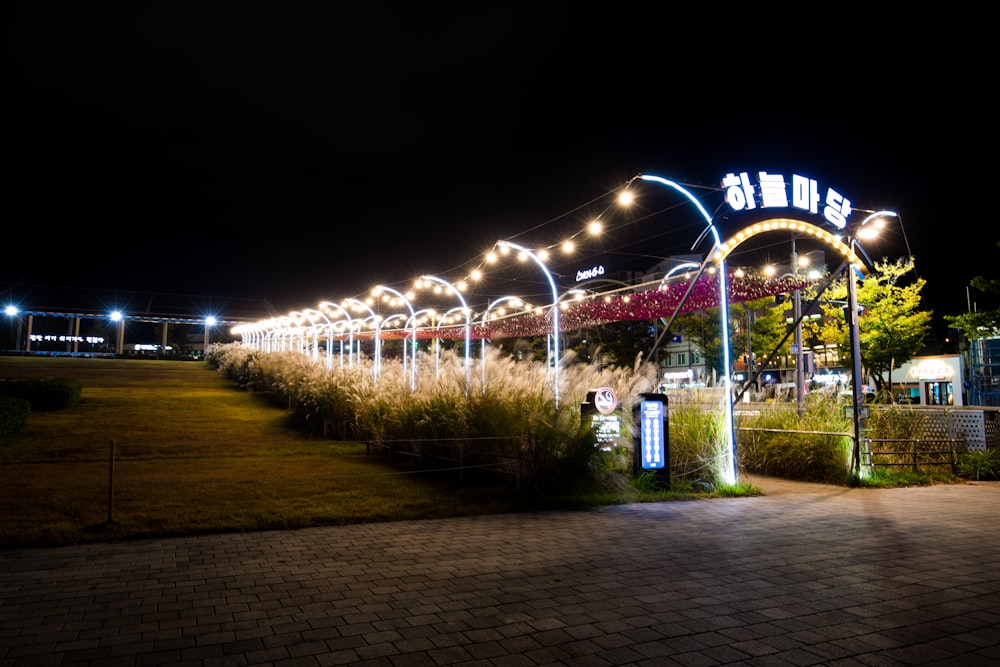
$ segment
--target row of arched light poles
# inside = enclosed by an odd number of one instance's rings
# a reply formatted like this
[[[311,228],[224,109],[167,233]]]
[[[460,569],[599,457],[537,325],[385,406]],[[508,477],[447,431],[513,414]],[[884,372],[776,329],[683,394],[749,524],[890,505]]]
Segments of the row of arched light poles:
[[[405,376],[408,369],[411,389],[416,389],[416,355],[418,315],[434,313],[431,309],[417,310],[409,298],[393,288],[382,286],[376,288],[376,295],[391,294],[406,307],[406,311],[382,317],[365,303],[356,299],[345,300],[342,305],[323,302],[318,309],[308,309],[300,315],[311,322],[314,354],[318,344],[316,327],[320,326],[317,315],[323,317],[330,341],[334,335],[334,324],[323,310],[332,307],[347,320],[346,326],[349,345],[353,347],[354,333],[362,331],[370,321],[375,325],[375,353],[374,372],[377,380],[381,365],[381,340],[386,324],[402,319],[404,336],[403,364]],[[704,228],[692,246],[692,252],[709,236],[713,243],[700,264],[691,262],[673,270],[692,270],[695,274],[669,321],[665,322],[664,334],[670,329],[699,279],[713,262],[718,273],[719,315],[722,331],[728,330],[729,312],[727,276],[724,249],[712,216],[692,193],[674,181],[653,175],[641,174],[627,183],[623,193],[629,194],[632,183],[638,180],[666,187],[681,195],[696,208],[704,222]],[[513,251],[530,260],[541,270],[551,291],[552,301],[549,313],[551,332],[548,338],[548,361],[556,407],[560,400],[559,370],[560,366],[560,295],[553,276],[540,253],[508,240],[500,240],[495,247],[502,255]],[[289,318],[278,318],[267,322],[241,327],[233,332],[242,334],[245,342],[269,351],[283,345],[286,331],[291,337],[303,321]],[[457,297],[461,305],[453,311],[464,314],[466,386],[469,386],[472,312],[457,286],[440,278],[424,275],[420,282],[443,288]],[[736,481],[735,430],[732,401],[727,399],[724,425],[727,459],[723,468],[730,484]],[[508,296],[489,301],[481,315],[481,321],[485,329],[491,321],[491,313],[506,303],[524,305],[518,297]],[[724,369],[731,368],[730,340],[723,335],[721,364]],[[725,397],[732,396],[732,377],[727,371],[721,374]],[[482,382],[486,384],[486,339],[484,334],[481,348]],[[368,316],[352,318],[347,310],[348,304],[357,314],[367,308]],[[857,347],[856,316],[852,329]],[[305,333],[299,332],[299,342],[303,344]],[[348,357],[348,364],[352,364],[353,348]],[[669,274],[663,278],[661,286],[670,278]],[[856,246],[856,239],[851,239],[851,248]],[[435,322],[438,329],[444,318]],[[490,253],[489,258],[496,259],[496,253]],[[332,363],[328,353],[327,364]]]
[[[434,315],[431,309],[417,309],[410,298],[391,287],[383,285],[375,288],[374,297],[392,296],[394,303],[405,305],[405,311],[380,317],[366,302],[351,298],[340,304],[323,301],[318,309],[310,309],[265,322],[237,327],[234,332],[242,335],[245,343],[267,351],[283,349],[286,336],[293,337],[298,332],[300,350],[304,345],[306,328],[312,331],[312,353],[317,361],[319,326],[325,326],[328,338],[327,366],[332,366],[331,347],[337,325],[341,337],[346,329],[349,344],[348,365],[353,365],[354,333],[362,331],[366,323],[373,322],[375,327],[373,372],[376,381],[381,370],[381,344],[386,325],[401,319],[403,324],[404,344],[402,360],[404,376],[408,376],[411,390],[416,390],[416,371],[417,332],[420,314]],[[548,366],[555,403],[558,408],[560,400],[560,294],[556,282],[541,253],[508,240],[496,242],[495,250],[502,254],[517,253],[521,259],[527,259],[534,263],[542,273],[551,291],[552,302],[548,312],[551,328],[547,343]],[[698,246],[706,235],[711,234],[714,242],[692,283],[705,271],[712,255],[720,246],[720,239],[711,217],[693,194],[675,182],[657,176],[641,175],[636,178],[668,187],[683,195],[694,205],[705,220],[706,228],[693,246]],[[457,310],[464,315],[466,392],[471,378],[471,330],[473,313],[456,285],[438,277],[423,275],[418,283],[442,288],[457,298],[461,304]],[[728,321],[726,274],[724,260],[719,272],[720,318],[723,323]],[[481,316],[484,329],[490,321],[490,313],[503,304],[524,303],[517,297],[499,297],[488,303]],[[726,430],[731,452],[735,441],[731,405],[727,413]],[[486,340],[484,336],[481,349],[482,380],[485,388],[486,376]],[[726,339],[723,345],[723,368],[729,368],[729,345]],[[334,324],[327,313],[338,315],[346,319],[346,326]],[[348,305],[357,313],[367,311],[369,316],[353,318],[348,311]],[[732,379],[724,372],[723,376],[727,391]],[[497,253],[491,251],[486,261],[496,261]],[[624,191],[629,194],[630,181]],[[674,317],[681,311],[679,304]]]

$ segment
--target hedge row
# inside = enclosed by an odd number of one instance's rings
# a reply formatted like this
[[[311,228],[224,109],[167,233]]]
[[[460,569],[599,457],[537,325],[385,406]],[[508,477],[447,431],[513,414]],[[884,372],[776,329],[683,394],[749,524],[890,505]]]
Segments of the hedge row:
[[[23,399],[4,396],[0,394],[0,441],[3,441],[7,436],[21,431],[26,428],[31,409],[31,404],[27,401]]]
[[[29,403],[33,411],[47,411],[64,409],[72,407],[80,402],[82,390],[82,385],[78,380],[62,378],[0,378],[0,396],[21,399]]]

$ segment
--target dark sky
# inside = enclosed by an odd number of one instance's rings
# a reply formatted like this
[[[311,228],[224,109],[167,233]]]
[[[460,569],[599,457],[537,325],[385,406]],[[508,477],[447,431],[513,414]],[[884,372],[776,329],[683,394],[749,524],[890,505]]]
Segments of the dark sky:
[[[964,311],[968,278],[990,272],[998,234],[986,232],[970,245],[952,203],[967,187],[949,180],[971,146],[984,142],[980,92],[953,73],[963,53],[929,46],[918,29],[883,32],[866,16],[864,32],[851,27],[858,17],[844,17],[842,30],[811,23],[769,30],[766,18],[735,21],[718,11],[673,17],[661,3],[588,9],[491,4],[449,11],[391,11],[375,3],[344,3],[323,12],[298,4],[245,3],[255,8],[215,16],[150,10],[132,15],[81,11],[10,17],[3,26],[4,258],[0,275],[2,294],[32,308],[93,308],[119,300],[150,311],[199,303],[254,319],[364,294],[377,283],[401,286],[425,272],[457,280],[501,237],[532,247],[552,244],[602,210],[612,227],[627,219],[607,207],[607,195],[638,173],[653,173],[710,194],[727,171],[801,173],[840,190],[860,209],[898,210],[903,225],[874,256],[916,255],[918,273],[928,281],[927,304],[939,314]],[[650,189],[649,219],[632,224],[604,249],[655,258],[688,251],[698,232],[668,233],[692,225],[691,216],[674,210],[678,198]],[[942,100],[962,100],[962,114]],[[612,261],[593,254],[579,262]]]

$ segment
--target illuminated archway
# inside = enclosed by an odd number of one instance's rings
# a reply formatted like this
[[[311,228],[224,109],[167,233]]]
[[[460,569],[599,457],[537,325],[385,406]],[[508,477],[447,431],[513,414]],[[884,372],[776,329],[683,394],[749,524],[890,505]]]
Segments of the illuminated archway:
[[[799,220],[787,218],[775,218],[749,224],[716,248],[711,256],[712,261],[717,265],[721,264],[729,254],[743,243],[756,236],[767,232],[785,231],[816,239],[837,252],[845,262],[859,271],[866,272],[867,266],[848,245],[841,241],[839,237],[810,223]]]

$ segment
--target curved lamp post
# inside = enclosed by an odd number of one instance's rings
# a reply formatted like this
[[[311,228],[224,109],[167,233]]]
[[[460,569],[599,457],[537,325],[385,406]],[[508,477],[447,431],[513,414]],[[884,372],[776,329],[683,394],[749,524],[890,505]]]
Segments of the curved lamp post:
[[[381,347],[378,338],[377,333],[373,334],[372,357],[373,377],[377,379],[380,362]],[[370,322],[373,332],[377,332],[379,328],[378,326],[382,318],[379,314],[373,314],[356,321],[359,333],[363,332],[366,324]],[[359,340],[358,349],[358,364],[361,365],[360,342]]]
[[[724,259],[719,265],[719,283],[722,350],[723,381],[726,399],[725,431],[727,440],[727,447],[730,460],[725,471],[728,484],[735,484],[737,477],[736,447],[732,392],[732,375],[730,365],[730,348],[728,332],[729,318],[727,276]],[[721,247],[721,241],[711,215],[705,209],[697,198],[689,191],[675,182],[664,178],[647,174],[642,174],[637,178],[673,189],[688,199],[696,208],[706,222],[706,227],[695,244],[695,247],[706,234],[711,234],[714,240],[713,252]]]
[[[458,306],[450,309],[443,314],[437,321],[435,325],[435,331],[438,332],[443,324],[448,323],[453,313],[467,313],[468,309],[463,306]],[[436,379],[440,377],[440,369],[439,358],[440,346],[435,344]],[[435,339],[439,341],[439,337]]]
[[[332,341],[332,324],[328,317],[320,311],[312,308],[303,309],[303,315],[309,320],[313,334],[312,352],[312,356],[314,363],[318,363],[319,359],[319,348],[318,344],[319,336],[319,328],[317,324],[316,316],[322,317],[327,324],[328,338],[327,357],[330,358],[330,350],[329,346]],[[326,367],[330,368],[329,360]]]
[[[421,280],[438,284],[442,286],[448,291],[455,295],[464,309],[465,313],[465,344],[464,359],[466,374],[466,395],[468,395],[469,387],[471,380],[470,347],[471,349],[471,312],[465,299],[455,285],[435,276],[429,275],[422,275]]]
[[[505,303],[517,304],[517,308],[525,303],[520,297],[512,296],[504,296],[488,303],[481,320],[484,329],[489,326],[489,315],[491,311]],[[486,371],[486,359],[487,337],[484,330],[484,335],[481,339],[481,362],[482,384],[482,392],[485,393],[487,380]]]
[[[413,339],[414,343],[412,352],[411,365],[412,374],[411,383],[411,390],[415,392],[416,386],[417,358],[416,336],[417,326],[424,315],[433,318],[437,311],[431,308],[417,309],[404,323],[404,331],[410,326],[413,333]]]
[[[351,297],[343,300],[343,304],[352,306],[356,312],[367,312],[369,317],[363,318],[359,324],[359,332],[363,329],[364,323],[370,319],[377,322],[377,315],[371,307],[365,302],[359,299]],[[358,350],[358,363],[361,364],[361,350],[359,341]],[[374,348],[373,355],[374,357]]]
[[[693,269],[698,269],[700,265],[693,262],[685,262],[673,267],[664,275],[659,284],[658,289],[663,290],[670,278],[682,271],[689,271]]]
[[[380,285],[373,290],[373,294],[377,296],[383,292],[387,292],[393,295],[402,301],[407,308],[411,318],[414,317],[415,310],[409,299],[399,291],[389,287]],[[415,391],[416,386],[415,362],[410,370],[411,386],[411,391]],[[405,376],[407,370],[407,346],[404,342],[403,355],[403,371]],[[413,334],[411,343],[415,358],[416,344],[416,331],[414,322]]]
[[[553,388],[555,405],[558,409],[560,396],[559,387],[559,310],[558,303],[559,299],[558,290],[552,275],[546,265],[535,253],[524,247],[508,241],[502,240],[497,243],[500,248],[516,250],[524,256],[532,260],[543,272],[550,286],[552,293],[552,306],[551,310],[552,326],[552,344],[549,349],[550,350],[548,364],[553,370]]]
[[[297,348],[292,350],[301,354],[305,354],[307,346],[306,343],[306,334],[308,329],[313,328],[305,326],[306,321],[311,322],[304,312],[300,311],[290,311],[290,320],[296,325],[290,332],[290,340],[294,345],[294,333],[297,331],[299,335],[299,342]]]
[[[378,320],[375,331],[375,353],[374,376],[377,383],[381,370],[382,355],[381,334],[386,324],[391,321],[398,318],[404,318],[404,323],[407,316],[405,313],[397,313],[385,317]],[[404,378],[406,374],[405,365],[404,366]],[[405,358],[405,343],[404,345],[404,360]],[[404,336],[405,334],[405,324],[404,326]]]
[[[346,318],[348,326],[348,368],[353,367],[353,341],[354,321],[347,310],[338,304],[328,301],[322,301],[318,304],[320,312],[324,312],[328,309],[334,309]],[[332,345],[333,339],[333,329],[331,324],[328,340],[328,348]],[[343,347],[341,343],[340,358],[340,364],[343,368]],[[328,368],[330,367],[331,361],[328,349]]]

